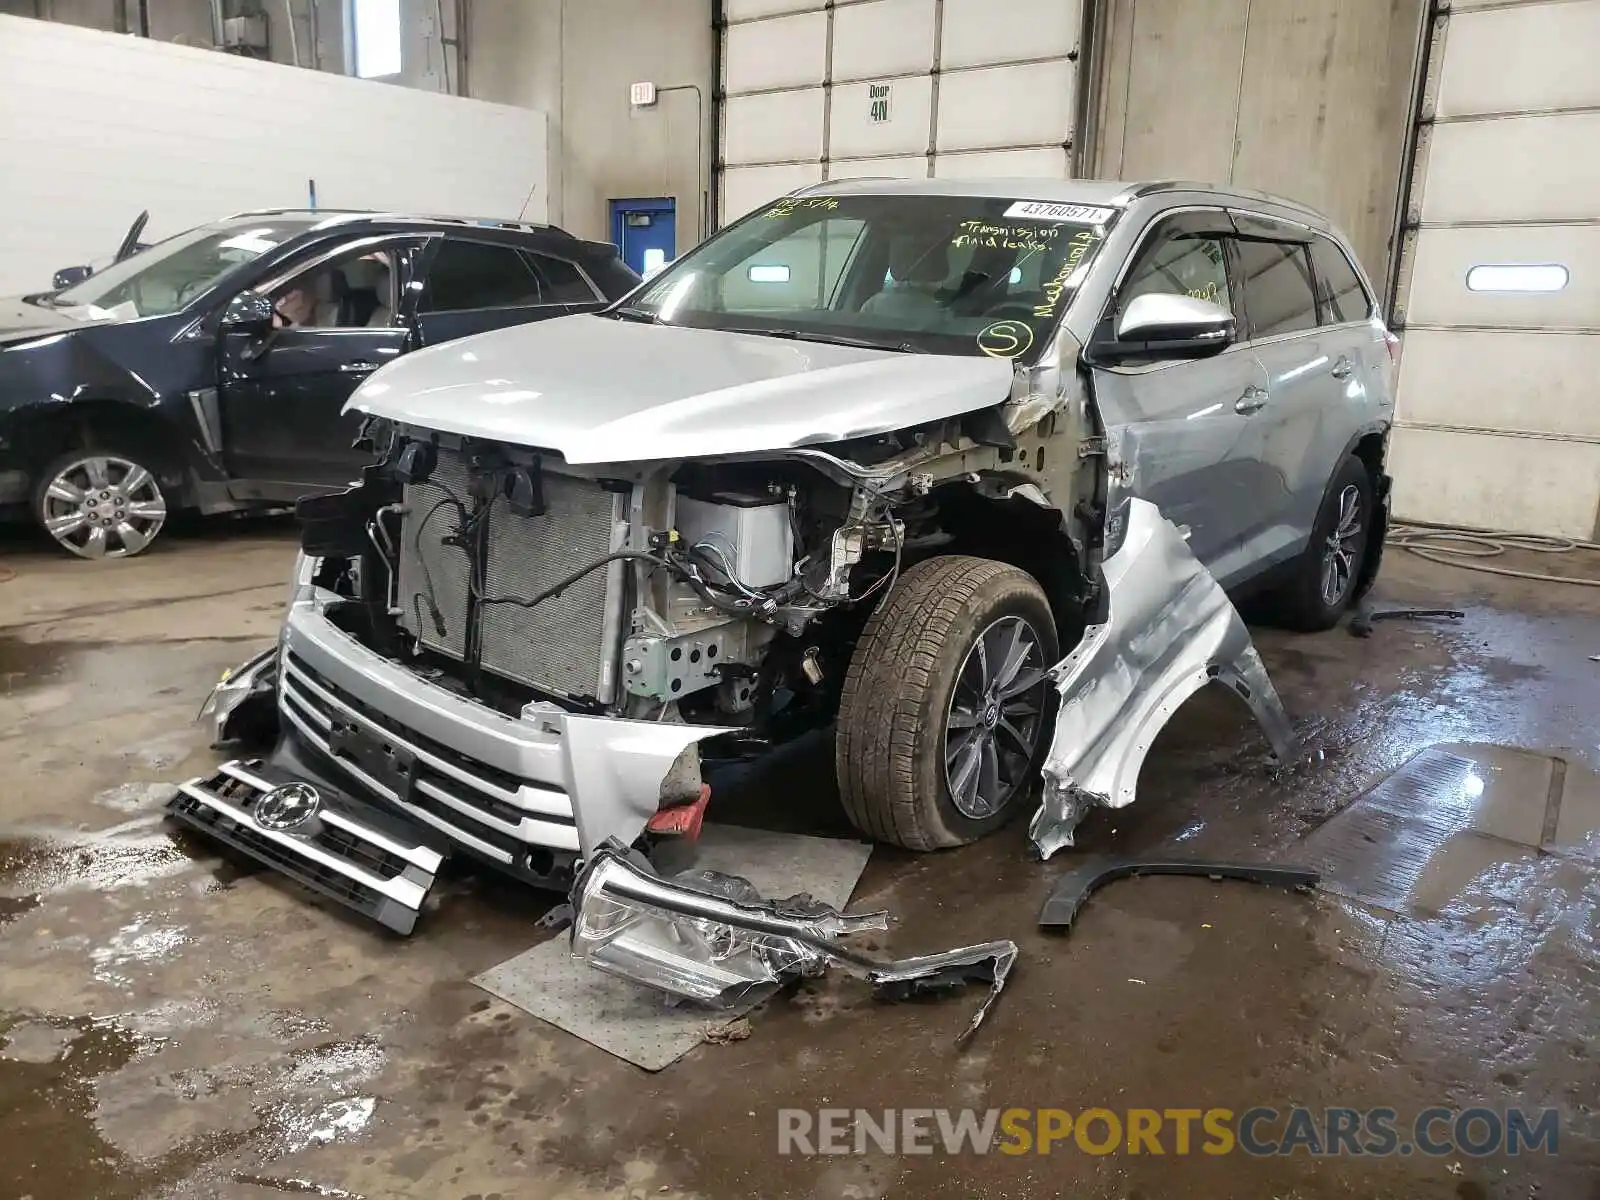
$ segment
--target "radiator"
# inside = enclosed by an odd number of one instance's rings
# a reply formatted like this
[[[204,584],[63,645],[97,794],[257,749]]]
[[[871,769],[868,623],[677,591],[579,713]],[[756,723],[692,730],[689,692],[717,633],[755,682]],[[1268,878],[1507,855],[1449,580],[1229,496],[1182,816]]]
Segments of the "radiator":
[[[460,513],[451,502],[436,508],[448,489],[470,507],[468,470],[460,456],[442,451],[430,481],[406,487],[399,578],[400,624],[427,648],[460,660],[466,656],[469,622],[477,620],[478,661],[484,670],[547,692],[610,702],[614,693],[615,652],[621,613],[624,573],[621,563],[612,563],[582,578],[562,593],[529,610],[512,604],[473,605],[469,593],[468,562],[465,550],[441,543],[459,527]],[[625,544],[626,495],[605,490],[594,482],[545,472],[541,480],[547,512],[533,518],[514,515],[504,497],[495,501],[488,512],[484,596],[528,599],[584,565]],[[438,635],[425,600],[430,580],[434,599],[444,619],[447,633]]]
[[[614,683],[614,643],[621,603],[622,564],[615,563],[591,573],[533,610],[507,604],[483,606],[480,617],[481,663],[486,670],[540,689],[609,701]],[[527,598],[624,544],[627,496],[606,491],[593,482],[545,472],[542,483],[547,512],[534,518],[513,515],[502,498],[491,509],[484,595]]]

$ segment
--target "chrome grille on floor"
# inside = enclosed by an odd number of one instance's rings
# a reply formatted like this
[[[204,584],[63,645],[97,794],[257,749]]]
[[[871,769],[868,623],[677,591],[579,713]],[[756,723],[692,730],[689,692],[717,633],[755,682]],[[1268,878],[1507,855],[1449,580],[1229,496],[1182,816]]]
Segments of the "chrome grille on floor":
[[[580,579],[560,594],[529,610],[512,604],[483,605],[480,616],[481,662],[486,670],[543,690],[609,701],[612,682],[608,641],[609,616],[620,606],[621,563],[613,563]],[[528,598],[622,545],[625,495],[606,491],[592,481],[562,476],[546,471],[542,481],[546,512],[536,517],[517,517],[504,499],[496,501],[490,513],[485,596]]]
[[[442,861],[440,854],[388,816],[378,814],[356,801],[309,787],[317,806],[289,833],[261,823],[256,810],[263,798],[294,781],[258,762],[234,761],[222,764],[215,774],[184,782],[167,808],[171,818],[266,864],[324,896],[352,908],[402,934],[410,933]]]

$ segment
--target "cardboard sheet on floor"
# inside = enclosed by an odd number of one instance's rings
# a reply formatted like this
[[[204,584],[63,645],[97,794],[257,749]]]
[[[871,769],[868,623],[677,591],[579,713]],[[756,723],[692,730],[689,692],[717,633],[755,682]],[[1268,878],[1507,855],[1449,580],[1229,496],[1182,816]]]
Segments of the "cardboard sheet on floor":
[[[570,955],[569,933],[565,932],[483,973],[472,981],[495,996],[648,1071],[661,1070],[701,1043],[706,1027],[724,1024],[748,1012],[754,1004],[731,1010],[712,1010],[686,1003],[672,1008],[661,993],[593,969]],[[703,829],[695,867],[747,877],[767,898],[781,898],[804,892],[838,909],[846,906],[871,853],[869,844],[710,824]]]

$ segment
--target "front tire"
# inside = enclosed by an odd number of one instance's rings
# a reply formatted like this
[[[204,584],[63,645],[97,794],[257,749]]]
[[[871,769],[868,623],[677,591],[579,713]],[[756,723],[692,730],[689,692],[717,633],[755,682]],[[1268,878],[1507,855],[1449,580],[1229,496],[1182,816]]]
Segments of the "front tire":
[[[167,519],[167,504],[155,469],[138,456],[114,451],[78,449],[59,456],[41,471],[34,490],[33,511],[37,522],[62,548],[79,557],[91,559],[131,557],[143,552],[158,536]]]
[[[1357,592],[1370,549],[1370,536],[1375,515],[1373,481],[1366,464],[1354,455],[1347,455],[1332,478],[1313,527],[1310,545],[1295,564],[1293,575],[1267,599],[1267,614],[1273,622],[1296,631],[1313,632],[1332,628],[1351,604]]]
[[[972,557],[943,555],[910,568],[868,622],[855,649],[843,690],[837,726],[836,765],[842,800],[852,822],[869,837],[913,850],[924,851],[969,844],[1005,824],[1028,797],[1047,735],[1053,695],[1047,673],[1059,657],[1055,622],[1042,588],[1029,574],[1007,564]]]

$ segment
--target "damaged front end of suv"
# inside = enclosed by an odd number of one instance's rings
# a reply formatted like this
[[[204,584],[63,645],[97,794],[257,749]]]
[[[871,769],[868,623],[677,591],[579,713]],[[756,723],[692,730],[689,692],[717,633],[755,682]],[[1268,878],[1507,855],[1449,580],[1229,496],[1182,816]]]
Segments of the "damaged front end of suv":
[[[673,283],[655,308],[576,317],[420,352],[381,372],[355,395],[376,460],[349,492],[300,503],[304,542],[275,665],[280,738],[269,760],[186,786],[174,814],[223,838],[265,805],[275,840],[311,847],[312,867],[275,866],[375,916],[424,846],[460,850],[532,884],[565,889],[603,845],[636,846],[663,832],[696,827],[708,793],[705,764],[834,725],[839,790],[849,817],[866,835],[920,851],[967,843],[1008,821],[1048,777],[1034,841],[1044,855],[1068,843],[1085,799],[1115,805],[1132,799],[1132,777],[1105,766],[1107,752],[1137,761],[1185,689],[1170,680],[1234,679],[1285,751],[1288,726],[1232,607],[1161,515],[1117,486],[1073,333],[1047,313],[1037,324],[986,319],[970,355],[764,328],[713,329],[664,323]],[[1128,620],[1160,623],[1166,586],[1187,601],[1194,641],[1145,662],[1152,639]],[[1171,531],[1155,569],[1118,570],[1119,552],[1146,552],[1152,521]],[[1141,712],[1138,753],[1113,747],[1110,728]],[[372,806],[415,822],[417,846],[370,819]],[[281,779],[310,782],[318,807],[283,803]],[[1080,278],[1093,254],[1080,251],[1056,280]],[[261,795],[241,798],[240,779],[259,781]],[[1072,212],[1062,237],[1095,217]]]

